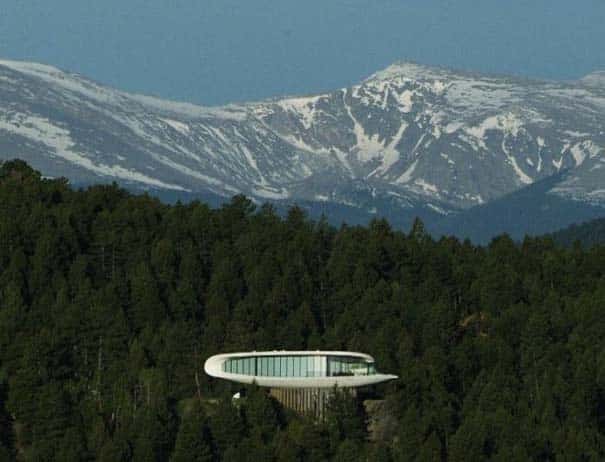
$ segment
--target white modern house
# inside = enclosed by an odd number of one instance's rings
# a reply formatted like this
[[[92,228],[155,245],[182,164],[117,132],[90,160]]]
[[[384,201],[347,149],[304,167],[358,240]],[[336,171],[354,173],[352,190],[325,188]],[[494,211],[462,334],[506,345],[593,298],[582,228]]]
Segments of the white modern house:
[[[270,394],[285,406],[299,412],[312,415],[319,419],[323,418],[326,406],[335,387],[350,389],[354,395],[356,388],[380,383],[395,379],[396,375],[382,374],[376,371],[374,358],[364,353],[340,351],[282,351],[244,352],[215,355],[207,359],[204,366],[205,371],[210,376],[245,384],[257,384],[258,386],[271,388]]]
[[[221,354],[210,357],[205,363],[204,368],[208,375],[245,384],[256,384],[263,387],[280,388],[312,389],[342,387],[353,388],[371,385],[396,379],[395,375],[377,373],[374,359],[367,354],[342,351],[259,351],[237,353]]]

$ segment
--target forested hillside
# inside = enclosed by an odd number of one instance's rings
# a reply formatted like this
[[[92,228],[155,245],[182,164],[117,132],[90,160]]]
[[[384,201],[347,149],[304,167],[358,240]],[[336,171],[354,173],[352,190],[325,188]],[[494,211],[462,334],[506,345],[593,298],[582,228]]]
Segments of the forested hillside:
[[[586,247],[605,244],[605,218],[601,218],[577,225],[573,225],[560,231],[553,233],[553,238],[556,242],[566,246],[572,246],[577,242]]]
[[[451,238],[432,241],[418,221],[409,234],[393,231],[385,221],[373,221],[369,226],[332,228],[323,221],[313,222],[295,207],[282,219],[269,207],[257,207],[240,195],[218,210],[199,203],[167,205],[149,197],[132,195],[114,185],[75,191],[63,180],[47,180],[18,160],[0,167],[0,460],[186,461],[190,460],[317,461],[349,461],[604,460],[605,444],[605,246],[585,249],[557,247],[551,238],[527,239],[519,245],[504,235],[482,248]],[[398,424],[393,436],[369,441],[362,408],[344,395],[335,399],[324,422],[317,423],[292,415],[256,388],[240,406],[230,404],[231,385],[204,376],[203,359],[220,351],[277,349],[351,349],[374,355],[381,370],[401,377],[373,391],[386,400]]]

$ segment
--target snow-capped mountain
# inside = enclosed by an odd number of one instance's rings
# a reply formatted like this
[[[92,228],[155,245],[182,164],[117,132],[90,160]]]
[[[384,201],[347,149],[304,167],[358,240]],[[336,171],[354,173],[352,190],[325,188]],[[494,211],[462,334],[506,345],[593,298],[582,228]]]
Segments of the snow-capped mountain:
[[[81,183],[115,180],[133,186],[179,191],[210,192],[226,197],[241,192],[259,200],[320,202],[345,205],[376,213],[387,204],[390,211],[421,207],[443,214],[491,201],[555,174],[561,177],[550,193],[582,201],[605,204],[605,74],[596,72],[579,81],[566,83],[483,75],[404,63],[395,64],[354,86],[325,94],[209,108],[127,93],[107,88],[83,77],[40,64],[0,60],[0,159],[21,157],[48,176],[64,176]]]

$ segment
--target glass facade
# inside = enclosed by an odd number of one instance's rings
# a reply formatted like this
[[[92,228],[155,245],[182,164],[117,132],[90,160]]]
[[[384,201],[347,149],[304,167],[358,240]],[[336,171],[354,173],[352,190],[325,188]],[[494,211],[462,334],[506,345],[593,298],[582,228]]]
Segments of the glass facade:
[[[347,376],[368,375],[372,375],[376,373],[374,363],[370,363],[361,358],[356,357],[336,356],[328,356],[328,364],[327,370],[329,376]]]
[[[298,355],[284,356],[256,356],[227,359],[223,364],[223,371],[229,373],[258,376],[275,377],[315,377],[338,376],[369,375],[376,374],[374,363],[368,363],[362,358],[342,356]]]

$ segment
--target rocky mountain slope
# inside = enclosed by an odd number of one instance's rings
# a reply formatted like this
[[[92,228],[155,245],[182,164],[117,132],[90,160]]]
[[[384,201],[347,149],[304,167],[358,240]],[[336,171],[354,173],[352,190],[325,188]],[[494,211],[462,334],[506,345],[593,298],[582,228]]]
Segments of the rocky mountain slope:
[[[40,64],[0,60],[0,159],[21,157],[48,176],[65,176],[78,183],[114,180],[129,186],[190,193],[207,192],[226,197],[242,192],[261,201],[303,201],[352,207],[368,213],[396,214],[415,209],[445,215],[492,201],[556,174],[557,181],[547,193],[589,204],[605,204],[605,74],[596,72],[576,82],[565,83],[476,74],[404,63],[395,64],[354,86],[319,95],[209,108],[127,93],[107,88],[83,77]]]

